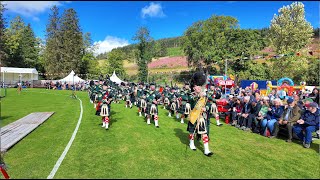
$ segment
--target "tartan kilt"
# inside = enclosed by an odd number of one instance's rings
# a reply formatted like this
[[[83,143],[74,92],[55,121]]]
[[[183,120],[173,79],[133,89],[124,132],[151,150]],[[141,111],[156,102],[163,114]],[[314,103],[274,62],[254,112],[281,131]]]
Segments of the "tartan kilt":
[[[174,103],[176,104],[176,111],[180,110],[178,109],[178,105],[177,102],[171,102],[170,103],[170,104],[166,106],[166,109],[173,111],[171,108],[171,105]]]
[[[94,103],[95,95],[97,94],[93,93],[92,93],[90,97],[90,98]]]
[[[137,98],[136,102],[137,100],[137,103],[136,105],[139,109],[141,106],[141,99],[139,98]]]
[[[191,134],[195,132],[195,133],[198,134],[198,129],[195,131],[195,127],[196,129],[197,122],[194,123],[196,124],[192,124],[189,120],[188,122],[187,131]],[[202,123],[199,128],[200,131],[205,131],[206,129],[206,128]],[[207,119],[205,119],[206,125],[208,123]]]
[[[99,108],[96,109],[96,114],[94,115],[100,116],[101,108],[103,104],[101,104],[103,103],[99,104]],[[109,116],[110,118],[111,114],[111,108],[110,104],[108,104]]]
[[[152,103],[147,103],[146,112],[148,115],[151,115],[151,111],[150,113]],[[158,105],[156,104],[155,103],[156,107],[156,112],[158,115]]]
[[[178,111],[180,114],[184,114],[186,106],[187,105],[182,103],[180,106],[180,109],[179,107]]]
[[[132,103],[136,102],[135,101],[135,97],[130,97],[131,104]]]

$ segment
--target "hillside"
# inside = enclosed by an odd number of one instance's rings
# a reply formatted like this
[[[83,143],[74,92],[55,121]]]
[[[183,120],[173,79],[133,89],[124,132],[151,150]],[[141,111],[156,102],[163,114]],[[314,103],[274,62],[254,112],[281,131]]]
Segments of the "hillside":
[[[188,70],[188,64],[186,58],[187,57],[183,55],[183,50],[179,47],[170,47],[172,48],[168,48],[168,52],[169,56],[157,58],[152,60],[152,62],[148,64],[149,72],[152,74],[159,72],[158,73],[178,72],[186,70]],[[134,75],[138,73],[138,65],[129,61],[125,60],[124,62],[124,66],[125,70],[128,75]],[[306,48],[306,51],[319,51],[319,46],[320,40],[318,39],[314,39],[312,43]],[[262,54],[271,56],[275,55],[275,53],[272,48],[268,47],[267,47],[260,51],[261,56]],[[266,62],[266,59],[260,58],[258,58],[254,60],[257,62],[260,63]],[[105,59],[103,60],[98,60],[99,64],[99,66],[102,66]],[[313,56],[319,56],[320,52],[314,52]]]

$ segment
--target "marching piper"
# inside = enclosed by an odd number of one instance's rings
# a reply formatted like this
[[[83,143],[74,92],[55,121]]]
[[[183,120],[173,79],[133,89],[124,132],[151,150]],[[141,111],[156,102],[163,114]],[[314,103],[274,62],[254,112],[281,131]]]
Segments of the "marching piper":
[[[201,72],[197,72],[192,76],[191,81],[191,89],[192,93],[190,99],[191,108],[190,119],[188,123],[187,131],[189,132],[189,141],[190,141],[189,145],[190,149],[195,150],[196,150],[196,148],[194,144],[194,136],[196,133],[202,136],[202,140],[204,145],[204,155],[209,156],[214,155],[212,154],[214,153],[209,150],[209,138],[207,134],[207,130],[206,125],[208,122],[206,113],[207,113],[206,107],[205,107],[207,99],[205,92],[202,91],[202,87],[205,83],[206,82],[206,78],[205,74]]]

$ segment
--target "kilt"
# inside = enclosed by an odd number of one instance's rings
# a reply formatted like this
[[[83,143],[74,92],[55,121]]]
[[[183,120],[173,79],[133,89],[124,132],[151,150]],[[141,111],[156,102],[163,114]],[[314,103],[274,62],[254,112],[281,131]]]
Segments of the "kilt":
[[[130,97],[131,104],[132,103],[136,102],[135,101],[135,97]]]
[[[150,112],[152,103],[147,103],[146,113],[149,115],[151,115],[151,110]],[[158,105],[154,104],[156,105],[156,112],[158,115]]]
[[[100,115],[102,104],[100,104],[98,109],[96,110],[96,114],[94,115],[100,116]],[[109,118],[111,115],[111,109],[110,104],[108,104]]]
[[[184,114],[186,107],[187,102],[186,104],[186,102],[182,102],[182,105],[181,103],[179,110],[178,108],[178,112],[181,114]]]
[[[90,98],[94,103],[95,97],[96,94],[94,93],[92,93],[90,97]]]
[[[197,123],[198,119],[195,123],[196,124],[192,124],[189,120],[188,122],[187,131],[191,134],[195,132],[197,134],[198,134],[198,129],[195,131],[196,125],[197,127]],[[206,131],[207,133],[207,128],[209,128],[204,126],[208,126],[208,121],[206,117],[204,117],[205,121],[205,125],[201,124],[199,128],[199,131]]]

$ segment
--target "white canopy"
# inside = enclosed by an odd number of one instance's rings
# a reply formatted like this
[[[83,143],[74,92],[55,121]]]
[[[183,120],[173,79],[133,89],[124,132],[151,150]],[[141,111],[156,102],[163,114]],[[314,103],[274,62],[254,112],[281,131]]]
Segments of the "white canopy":
[[[38,80],[38,71],[34,68],[24,68],[6,67],[1,67],[1,77],[0,81],[3,82],[8,85],[14,85],[20,81],[21,78],[21,81],[29,81],[31,84],[33,80]]]
[[[110,78],[111,81],[116,83],[119,84],[122,82],[123,82],[123,81],[119,79],[115,73],[115,70]]]
[[[77,83],[85,81],[85,80],[82,79],[76,75],[75,74],[73,70],[72,70],[70,74],[64,78],[56,81],[60,81],[64,83],[64,82],[71,83]]]

